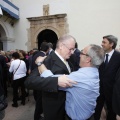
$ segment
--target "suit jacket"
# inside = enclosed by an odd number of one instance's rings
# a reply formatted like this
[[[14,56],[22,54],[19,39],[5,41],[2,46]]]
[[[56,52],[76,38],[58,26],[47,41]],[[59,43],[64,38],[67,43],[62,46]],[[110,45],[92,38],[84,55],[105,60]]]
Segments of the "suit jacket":
[[[32,72],[27,78],[25,82],[25,86],[29,89],[39,90],[43,90],[43,97],[42,95],[43,101],[43,109],[45,120],[65,120],[65,106],[66,92],[62,91],[58,91],[58,78],[56,77],[50,77],[46,78],[40,77],[40,75],[37,68],[32,71]],[[54,52],[53,52],[45,59],[44,63],[48,69],[50,69],[53,73],[54,74],[69,74],[69,72],[66,66]],[[68,59],[69,66],[70,64],[71,71],[73,71],[73,66],[69,61]]]
[[[70,60],[74,66],[74,70],[76,71],[81,67],[79,66],[80,60],[80,50],[76,48],[76,49],[72,55],[71,54]]]
[[[45,120],[64,120],[65,118],[65,106],[66,92],[62,91],[59,91],[55,93],[51,92],[43,92],[43,109],[45,117]],[[45,59],[44,63],[48,69],[50,69],[53,73],[54,74],[69,74],[69,72],[66,66],[57,55],[54,52],[52,53]],[[69,61],[68,59],[68,62],[71,69],[71,71],[73,71],[73,67],[71,63]]]
[[[117,73],[115,81],[117,82],[114,84],[113,93],[112,103],[113,109],[116,114],[120,116],[120,67]]]
[[[99,69],[100,81],[100,88],[104,95],[106,99],[112,101],[113,86],[114,86],[116,74],[118,70],[120,67],[120,53],[116,51],[114,51],[113,55],[112,55],[110,60],[106,67],[105,68],[104,61],[102,64]]]
[[[46,78],[40,77],[40,75],[38,69],[39,68],[35,68],[27,78],[25,81],[25,86],[26,88],[40,91],[41,90],[51,92],[57,92],[57,88],[59,88],[57,86],[58,82],[58,78],[56,77],[51,78],[51,77]]]

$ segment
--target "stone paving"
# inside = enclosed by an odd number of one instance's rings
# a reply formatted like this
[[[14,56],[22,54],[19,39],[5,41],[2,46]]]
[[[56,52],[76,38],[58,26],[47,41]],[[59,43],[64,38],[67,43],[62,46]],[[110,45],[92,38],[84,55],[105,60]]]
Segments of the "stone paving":
[[[16,107],[18,108],[10,106],[12,105],[12,89],[10,88],[8,88],[8,106],[5,111],[5,116],[3,120],[33,120],[34,112],[34,108],[35,104],[34,99],[32,93],[32,91],[30,91],[29,100],[28,102],[28,97],[26,97],[26,102],[25,106],[21,105],[21,101],[18,101],[18,105],[20,106]]]

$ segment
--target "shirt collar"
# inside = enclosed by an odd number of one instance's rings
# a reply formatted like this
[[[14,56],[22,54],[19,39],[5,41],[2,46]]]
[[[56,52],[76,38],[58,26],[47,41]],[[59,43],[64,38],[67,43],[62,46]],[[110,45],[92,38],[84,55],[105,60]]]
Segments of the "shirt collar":
[[[42,51],[39,52],[43,52],[46,56],[46,52]]]
[[[114,49],[110,52],[105,54],[109,54],[107,55],[112,56],[113,52],[114,54]]]
[[[56,56],[57,55],[64,63],[64,60],[62,56],[60,55],[59,54],[55,49]]]

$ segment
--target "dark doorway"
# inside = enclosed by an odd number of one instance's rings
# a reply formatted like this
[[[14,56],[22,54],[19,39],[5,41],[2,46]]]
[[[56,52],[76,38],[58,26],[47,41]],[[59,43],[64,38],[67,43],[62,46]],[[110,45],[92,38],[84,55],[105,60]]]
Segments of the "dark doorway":
[[[39,33],[38,38],[38,49],[39,49],[42,42],[51,42],[53,45],[53,49],[55,49],[57,40],[58,40],[58,38],[55,32],[49,29],[47,29],[43,30],[43,31]]]

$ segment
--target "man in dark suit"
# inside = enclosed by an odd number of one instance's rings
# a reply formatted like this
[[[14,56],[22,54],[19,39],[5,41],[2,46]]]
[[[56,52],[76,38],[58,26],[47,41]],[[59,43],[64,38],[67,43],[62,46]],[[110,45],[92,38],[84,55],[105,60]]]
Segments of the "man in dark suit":
[[[75,45],[75,49],[73,54],[71,55],[70,60],[74,66],[74,70],[76,71],[81,67],[79,66],[80,60],[80,50],[78,49],[78,45],[76,41]]]
[[[42,120],[43,119],[42,112],[43,114],[42,103],[42,91],[38,91],[34,90],[33,94],[34,92],[34,98],[36,102],[34,116],[34,120]],[[43,42],[40,47],[40,51],[37,51],[33,54],[32,59],[32,64],[31,68],[32,70],[38,67],[37,66],[35,63],[36,58],[40,56],[42,56],[42,57],[46,55],[48,53],[49,49],[48,43],[47,42]]]
[[[74,51],[75,44],[75,40],[72,36],[68,35],[66,35],[61,37],[60,37],[57,43],[55,52],[53,52],[45,59],[44,63],[48,69],[49,69],[55,74],[68,74],[73,71],[73,66],[70,62],[69,59],[71,55]],[[53,92],[55,90],[51,91],[51,89],[48,93],[48,89],[45,93],[45,90],[42,95],[43,101],[43,105],[44,119],[47,120],[65,120],[65,106],[66,92],[63,91]],[[27,82],[27,80],[29,81],[29,85],[27,85],[31,88],[34,88],[35,83],[32,83],[35,81],[32,81],[31,77],[27,77],[29,78],[25,81]],[[37,73],[39,73],[38,71]],[[45,85],[44,83],[43,85]],[[31,81],[33,82],[30,82]]]
[[[8,66],[7,66],[5,57],[0,53],[0,61],[2,69],[3,75],[4,91],[6,97],[7,95],[7,78],[8,70]]]
[[[111,35],[108,35],[103,37],[102,46],[105,51],[106,54],[104,62],[102,64],[99,69],[100,79],[100,95],[97,100],[97,105],[96,107],[94,116],[95,120],[99,120],[100,118],[101,112],[105,102],[106,105],[107,111],[107,120],[116,120],[115,113],[113,112],[112,103],[113,87],[115,83],[115,77],[117,72],[120,67],[120,53],[116,51],[115,50],[117,43],[117,38],[115,36]]]
[[[53,44],[50,42],[48,43],[49,49],[48,55],[52,53],[53,52],[54,52],[53,48]]]
[[[0,59],[0,97],[4,95],[5,93],[4,94],[4,90],[3,87],[4,89],[3,76],[3,69],[1,63],[2,63]],[[4,118],[5,114],[5,110],[1,110],[0,113],[0,120],[2,120]],[[1,105],[3,101],[1,103],[0,101],[0,105]]]
[[[120,67],[117,73],[115,81],[116,81],[113,89],[113,97],[112,102],[113,110],[116,114],[116,119],[119,120],[120,120]]]

